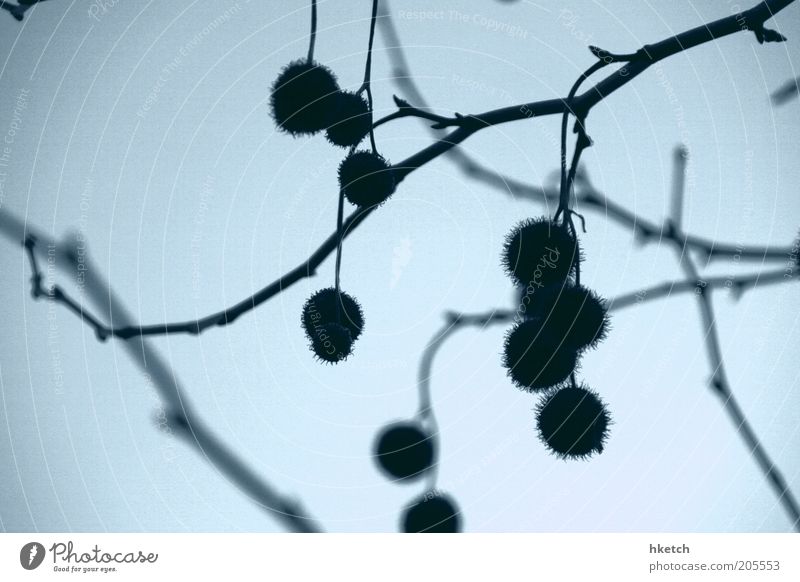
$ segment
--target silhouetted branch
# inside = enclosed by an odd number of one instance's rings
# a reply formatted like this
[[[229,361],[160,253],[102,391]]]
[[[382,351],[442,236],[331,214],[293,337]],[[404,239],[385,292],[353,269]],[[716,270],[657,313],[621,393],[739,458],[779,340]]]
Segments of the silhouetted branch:
[[[370,127],[369,134],[371,146],[373,153],[377,153],[376,143],[374,134],[373,113],[373,96],[371,88],[371,72],[373,48],[376,23],[379,4],[379,0],[372,0],[372,9],[371,14],[367,56],[366,61],[364,79],[361,87],[357,93],[366,92],[370,119]]]
[[[396,170],[398,181],[416,169],[436,158],[467,139],[482,128],[530,118],[563,113],[569,110],[579,117],[585,117],[593,107],[656,63],[666,58],[708,42],[745,30],[761,30],[766,21],[795,0],[765,0],[749,10],[723,18],[644,47],[638,53],[638,57],[626,64],[568,103],[566,99],[550,99],[502,108],[471,116],[477,122],[466,127],[461,127],[450,133],[442,139],[411,156],[399,164]]]
[[[271,516],[281,522],[290,531],[304,532],[319,531],[319,527],[297,502],[282,496],[257,474],[204,425],[194,412],[174,372],[144,337],[137,341],[124,343],[125,348],[132,359],[150,378],[164,403],[173,426],[180,428],[211,465],[238,488],[247,494]],[[74,274],[79,267],[78,248],[68,244],[59,244],[3,209],[0,209],[0,233],[14,243],[23,245],[32,266],[32,292],[35,298],[46,298],[62,304],[80,316],[83,321],[96,329],[103,325],[57,285],[46,289],[42,283],[42,274],[37,262],[36,253],[52,257],[58,267]],[[131,317],[109,285],[99,275],[96,266],[86,263],[85,254],[80,258],[85,289],[98,310],[108,316],[109,321],[130,325]]]
[[[416,84],[404,53],[402,44],[386,1],[382,4],[378,22],[383,34],[389,60],[393,67],[392,78],[402,92],[420,106],[416,108],[403,99],[395,98],[400,110],[386,117],[402,117],[403,107],[408,106],[412,112],[408,115],[436,121],[449,119],[426,111],[431,109]],[[607,198],[591,184],[586,173],[578,171],[578,165],[574,164],[575,171],[573,179],[581,188],[576,194],[576,207],[585,206],[632,230],[641,242],[660,240],[664,235],[661,227],[633,213],[623,206]],[[483,183],[515,197],[548,204],[559,204],[561,191],[543,186],[534,186],[484,167],[459,148],[448,150],[445,155],[470,178]],[[792,247],[749,246],[722,243],[690,234],[680,234],[682,245],[703,255],[706,260],[735,257],[739,260],[783,262],[793,252]],[[627,55],[611,55],[615,60],[632,60],[638,53],[632,53]],[[432,128],[431,132],[438,137],[445,132]],[[591,51],[599,58],[603,51],[594,47],[597,51]]]
[[[483,127],[540,116],[572,112],[583,119],[592,107],[637,76],[654,63],[688,49],[742,30],[745,25],[753,26],[762,23],[795,0],[765,0],[753,8],[738,15],[733,15],[644,47],[638,53],[638,57],[574,99],[552,99],[499,109],[474,116],[464,116],[471,119],[470,123],[462,125],[441,139],[392,167],[397,183],[410,173],[451,150]],[[142,335],[157,335],[181,333],[198,334],[211,327],[228,325],[241,315],[251,310],[300,280],[311,275],[323,260],[338,247],[339,236],[334,232],[307,261],[266,287],[232,307],[196,320],[134,327],[130,326],[109,329],[107,335],[126,339]],[[343,224],[345,236],[359,225],[376,207],[370,207],[354,211]]]
[[[311,0],[311,19],[309,41],[309,46],[307,56],[307,60],[309,63],[313,63],[315,49],[317,29],[317,22],[318,18],[317,13],[317,0]]]

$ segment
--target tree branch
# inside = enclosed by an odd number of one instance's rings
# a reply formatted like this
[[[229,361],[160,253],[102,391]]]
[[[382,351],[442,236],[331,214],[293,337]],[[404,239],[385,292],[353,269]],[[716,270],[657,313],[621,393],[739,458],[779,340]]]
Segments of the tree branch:
[[[741,409],[732,391],[726,374],[712,300],[712,289],[703,284],[694,261],[681,244],[678,237],[673,237],[674,245],[678,260],[686,276],[686,282],[694,285],[694,290],[699,304],[708,358],[712,373],[710,387],[721,400],[724,407],[739,434],[781,503],[794,529],[800,532],[800,508],[782,474],[772,460]],[[676,179],[673,190],[673,200],[678,200],[673,206],[673,214],[683,197],[685,174],[682,172],[675,175]],[[681,227],[679,210],[677,216],[673,215],[668,221],[669,228],[679,234]],[[678,155],[676,159],[676,165],[683,169],[685,165],[685,156]]]
[[[220,440],[192,410],[188,400],[174,373],[155,349],[143,337],[135,342],[125,342],[124,346],[132,360],[149,376],[163,401],[174,426],[182,432],[212,466],[290,531],[303,532],[320,531],[317,522],[307,514],[299,503],[280,494]],[[88,314],[79,303],[67,295],[60,287],[44,288],[35,253],[44,254],[53,250],[57,266],[65,271],[75,273],[78,267],[77,249],[74,245],[58,243],[14,216],[4,209],[0,209],[0,233],[14,243],[24,246],[32,267],[32,294],[38,298],[45,297],[63,304],[91,325],[102,325],[95,317]],[[131,321],[131,317],[108,284],[99,275],[96,266],[84,264],[85,287],[98,310],[106,314],[110,322],[119,321],[125,326]]]
[[[762,23],[795,0],[765,0],[751,9],[738,15],[733,15],[644,47],[636,53],[637,57],[584,93],[572,99],[550,99],[499,109],[474,116],[466,116],[472,121],[462,125],[436,142],[392,167],[397,184],[414,171],[445,153],[484,127],[535,117],[573,111],[577,117],[585,117],[591,108],[619,88],[623,86],[654,63],[682,51],[743,30],[742,23],[753,26]],[[140,326],[125,326],[108,330],[108,335],[125,339],[138,336],[182,333],[197,334],[211,327],[229,325],[236,319],[302,279],[311,276],[322,261],[338,247],[338,237],[334,232],[307,261],[261,290],[232,307],[196,320]],[[355,210],[344,223],[345,236],[354,230],[376,207]]]

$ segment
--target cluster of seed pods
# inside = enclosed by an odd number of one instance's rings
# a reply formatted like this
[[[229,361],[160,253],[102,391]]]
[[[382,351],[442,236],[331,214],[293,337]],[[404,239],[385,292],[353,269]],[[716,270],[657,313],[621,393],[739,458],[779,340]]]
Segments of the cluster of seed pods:
[[[512,380],[519,388],[542,395],[536,410],[539,436],[548,449],[562,458],[584,458],[603,451],[608,432],[610,416],[600,397],[587,386],[577,383],[575,376],[581,357],[587,350],[595,348],[608,334],[609,320],[605,303],[597,294],[578,283],[576,275],[583,257],[577,237],[567,226],[542,217],[521,222],[507,236],[502,255],[502,263],[507,273],[522,292],[515,323],[507,334],[503,350],[503,364]]]
[[[394,193],[396,182],[391,165],[376,150],[356,150],[372,128],[372,117],[368,102],[360,94],[341,90],[331,69],[309,59],[303,59],[287,64],[273,84],[271,94],[272,115],[279,129],[296,137],[309,136],[324,131],[329,143],[350,149],[338,168],[339,195],[358,208],[369,208],[383,204]],[[348,358],[353,352],[353,345],[363,332],[364,314],[357,300],[337,286],[317,290],[305,303],[302,310],[301,324],[309,341],[309,347],[319,361],[330,364],[336,364]],[[417,480],[432,472],[436,459],[434,440],[418,421],[389,424],[378,434],[373,457],[387,478],[405,483]],[[405,507],[400,522],[404,532],[455,532],[461,529],[459,513],[451,497],[436,491],[430,491],[415,499]],[[342,234],[340,225],[340,252]]]

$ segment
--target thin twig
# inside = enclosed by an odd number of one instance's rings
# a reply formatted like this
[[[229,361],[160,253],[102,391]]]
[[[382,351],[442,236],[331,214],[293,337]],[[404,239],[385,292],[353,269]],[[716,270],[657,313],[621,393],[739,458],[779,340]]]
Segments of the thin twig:
[[[373,99],[371,87],[371,71],[373,47],[378,10],[379,0],[373,0],[370,24],[370,29],[367,54],[364,77],[362,85],[358,92],[360,94],[363,90],[367,94],[370,128],[369,133],[371,145],[373,153],[377,153],[376,143],[374,134],[373,113]]]
[[[569,221],[571,188],[583,149],[592,144],[585,131],[584,123],[585,117],[576,116],[576,129],[580,127],[578,138],[576,143],[569,175],[567,171],[566,153],[567,149],[567,131],[569,115],[575,112],[572,108],[572,100],[583,82],[596,72],[608,64],[608,62],[600,59],[579,76],[569,91],[567,98],[567,108],[562,115],[560,160],[561,172],[561,189],[558,207],[553,220],[557,220],[560,214],[564,212],[564,220]]]
[[[426,119],[435,122],[429,127],[439,130],[450,127],[458,126],[459,127],[469,123],[469,118],[456,113],[454,117],[448,117],[437,115],[425,110],[411,105],[406,101],[394,94],[393,98],[398,108],[398,110],[380,119],[373,124],[373,129],[396,119],[407,117],[414,117],[422,119]]]
[[[312,0],[311,5],[311,26],[307,59],[309,64],[313,62],[315,48],[317,28],[317,0]]]

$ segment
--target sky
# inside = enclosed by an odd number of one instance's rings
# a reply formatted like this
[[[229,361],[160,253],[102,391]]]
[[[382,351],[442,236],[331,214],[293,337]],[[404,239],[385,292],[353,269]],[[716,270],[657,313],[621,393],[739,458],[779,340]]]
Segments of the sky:
[[[93,2],[50,0],[28,12],[22,24],[0,13],[0,164],[0,210],[14,213],[56,238],[79,235],[93,263],[141,324],[197,318],[238,302],[304,261],[336,227],[337,167],[346,153],[319,136],[297,139],[277,131],[269,111],[269,87],[283,66],[307,52],[310,9],[306,2]],[[480,313],[512,307],[515,293],[499,262],[504,236],[518,221],[555,210],[473,181],[442,157],[407,177],[390,200],[348,237],[343,252],[342,287],[364,307],[366,326],[351,358],[336,367],[315,362],[300,326],[301,305],[315,290],[333,285],[333,257],[307,278],[232,324],[194,336],[157,337],[152,342],[184,387],[196,411],[259,475],[306,507],[328,531],[396,531],[401,510],[424,486],[388,482],[372,460],[372,444],[380,427],[416,412],[418,360],[450,311]],[[535,396],[516,390],[500,364],[505,325],[459,330],[442,346],[432,368],[431,391],[441,433],[438,487],[458,501],[466,531],[789,531],[792,527],[708,384],[710,370],[697,304],[691,294],[679,294],[614,312],[609,339],[583,359],[579,377],[606,401],[614,422],[605,452],[586,461],[561,461],[536,438]],[[100,342],[71,312],[30,296],[30,268],[21,249],[3,238],[0,373],[0,466],[3,476],[0,527],[6,531],[282,531],[282,525],[259,508],[193,449],[158,426],[160,401],[151,380],[131,361],[121,341]],[[800,7],[790,6],[769,23],[790,41],[759,46],[752,33],[735,34],[660,62],[595,107],[586,122],[595,145],[582,158],[593,185],[610,199],[658,225],[669,212],[674,147],[683,142],[690,153],[683,222],[687,232],[729,244],[790,246],[798,234],[800,163],[798,100],[776,108],[768,96],[799,72]],[[546,3],[473,0],[457,4],[396,0],[388,5],[417,86],[436,113],[465,114],[566,95],[575,78],[594,61],[587,44],[623,53],[739,10],[734,2],[562,2],[557,9]],[[723,291],[713,294],[723,354],[732,391],[793,490],[800,490],[800,383],[795,358],[800,341],[800,298],[792,282],[755,288],[736,300]],[[673,247],[667,240],[642,244],[600,210],[587,209],[582,282],[607,298],[682,277]],[[484,166],[533,185],[552,184],[559,162],[559,118],[522,120],[482,130],[460,146]],[[371,2],[320,2],[316,59],[335,70],[342,87],[357,89],[363,76]],[[400,161],[436,139],[418,120],[402,118],[376,130],[378,149],[391,161]],[[372,88],[378,117],[395,111],[392,94],[401,94],[380,32],[375,41]],[[723,260],[701,265],[703,275],[735,276],[783,268],[787,264]],[[80,296],[76,278],[48,269],[51,279]]]

